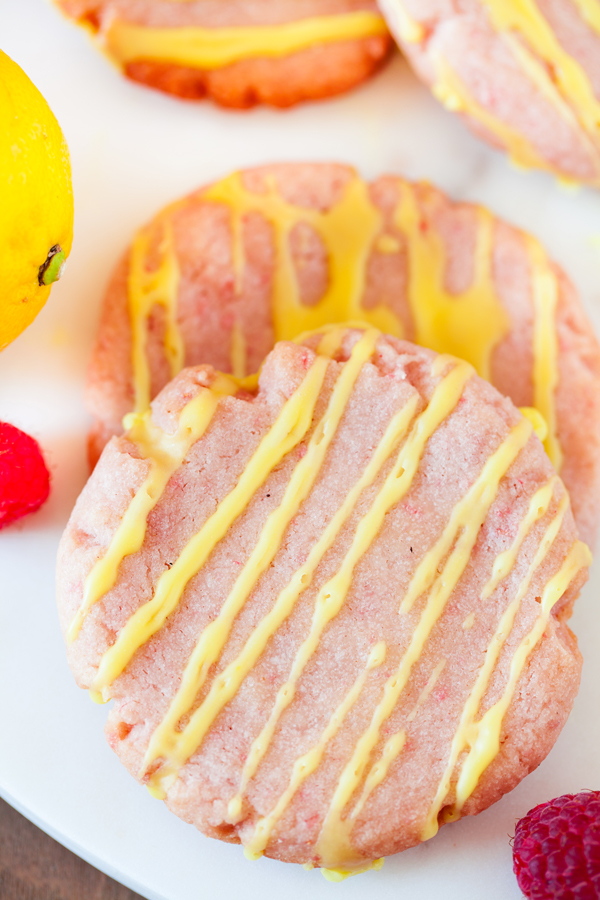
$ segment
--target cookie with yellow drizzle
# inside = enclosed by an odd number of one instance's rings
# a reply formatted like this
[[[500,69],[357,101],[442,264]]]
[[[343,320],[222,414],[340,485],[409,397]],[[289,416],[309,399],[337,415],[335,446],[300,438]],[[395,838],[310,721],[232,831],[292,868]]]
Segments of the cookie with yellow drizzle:
[[[375,0],[54,0],[61,10],[92,32],[98,45],[127,77],[170,94],[189,99],[209,97],[225,107],[245,108],[260,102],[284,108],[301,101],[325,98],[345,91],[365,80],[382,65],[392,42]]]
[[[460,114],[480,136],[509,153],[512,160],[521,167],[546,169],[562,180],[600,185],[600,0],[459,0],[450,4],[445,0],[381,0],[380,5],[391,29],[417,73],[447,108]]]
[[[183,370],[155,399],[150,410],[129,417],[127,434],[111,439],[76,505],[59,550],[58,601],[71,666],[78,682],[100,701],[112,700],[107,739],[129,770],[177,814],[211,837],[243,844],[247,857],[267,856],[323,868],[334,881],[380,864],[382,858],[433,836],[441,823],[488,807],[540,763],[555,742],[577,690],[581,660],[566,622],[591,560],[589,550],[578,538],[566,491],[527,419],[465,361],[386,336],[373,327],[328,326],[296,342],[279,342],[267,357],[258,380],[243,381],[205,366]]]
[[[600,351],[571,284],[533,238],[507,225],[482,208],[451,202],[434,188],[388,176],[368,185],[349,167],[311,164],[274,166],[232,175],[166,208],[138,234],[117,269],[108,290],[88,379],[87,404],[96,421],[89,444],[93,461],[110,435],[121,432],[121,418],[132,410],[145,411],[149,401],[183,366],[206,363],[239,376],[256,371],[276,340],[287,339],[331,321],[364,320],[386,332],[465,359],[520,407],[537,407],[547,424],[546,449],[569,489],[582,537],[592,544],[598,520],[600,488]]]

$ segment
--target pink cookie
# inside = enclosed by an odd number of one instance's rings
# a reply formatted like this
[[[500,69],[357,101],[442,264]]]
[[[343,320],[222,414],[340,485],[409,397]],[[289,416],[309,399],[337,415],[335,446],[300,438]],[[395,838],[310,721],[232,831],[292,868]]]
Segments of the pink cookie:
[[[349,90],[368,78],[382,65],[392,42],[375,0],[197,0],[175,3],[170,0],[55,0],[61,11],[90,30],[105,53],[115,61],[130,79],[179,97],[196,100],[207,97],[226,107],[245,108],[261,103],[285,108],[301,101],[321,99]]]
[[[74,509],[59,550],[58,603],[71,667],[80,685],[113,700],[106,737],[128,769],[175,812],[209,836],[244,844],[247,853],[323,867],[336,879],[432,836],[443,821],[484,810],[541,763],[557,738],[577,691],[581,663],[575,639],[565,624],[586,574],[590,551],[578,539],[567,496],[527,418],[464,362],[370,330],[331,327],[298,344],[281,341],[267,357],[255,391],[204,366],[183,371],[154,399],[151,412],[131,419],[132,431],[110,441]]]
[[[461,114],[480,136],[508,152],[519,166],[545,168],[561,178],[600,185],[600,11],[595,0],[452,0],[379,0],[390,27],[414,69],[446,107]]]
[[[108,437],[121,431],[121,419],[136,406],[140,411],[183,365],[210,364],[225,372],[254,372],[277,339],[287,339],[331,321],[366,319],[389,333],[465,358],[518,406],[537,406],[550,427],[546,446],[570,493],[582,537],[592,544],[598,523],[600,487],[600,357],[598,345],[571,283],[534,240],[476,206],[453,203],[433,188],[387,175],[369,186],[346,166],[308,164],[272,166],[234,175],[169,206],[141,231],[117,268],[106,294],[98,337],[89,372],[87,404],[96,421],[90,440],[90,457],[95,462]]]

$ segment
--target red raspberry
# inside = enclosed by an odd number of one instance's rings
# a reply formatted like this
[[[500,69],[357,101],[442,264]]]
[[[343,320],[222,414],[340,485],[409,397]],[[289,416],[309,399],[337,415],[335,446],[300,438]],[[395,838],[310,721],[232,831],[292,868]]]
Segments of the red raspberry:
[[[39,508],[48,497],[50,488],[50,476],[37,442],[31,437],[12,425],[0,422],[0,528]]]
[[[513,866],[520,888],[529,900],[600,900],[600,791],[586,791],[575,795],[568,794],[537,806],[517,823],[513,849]]]

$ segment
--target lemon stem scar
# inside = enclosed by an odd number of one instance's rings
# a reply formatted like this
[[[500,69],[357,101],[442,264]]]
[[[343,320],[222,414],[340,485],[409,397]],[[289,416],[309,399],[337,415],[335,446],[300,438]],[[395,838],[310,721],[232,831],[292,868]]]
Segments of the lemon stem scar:
[[[65,252],[59,244],[55,244],[49,249],[46,259],[39,269],[38,278],[38,282],[40,286],[49,285],[59,280],[64,269],[66,258]]]

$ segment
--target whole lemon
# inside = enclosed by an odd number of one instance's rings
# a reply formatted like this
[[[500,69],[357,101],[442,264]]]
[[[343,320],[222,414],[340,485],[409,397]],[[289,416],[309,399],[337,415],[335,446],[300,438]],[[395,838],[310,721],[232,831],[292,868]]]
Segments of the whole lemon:
[[[0,50],[0,351],[31,323],[46,301],[53,281],[59,278],[72,244],[73,224],[73,200],[68,147],[57,121],[44,98],[18,65]]]

